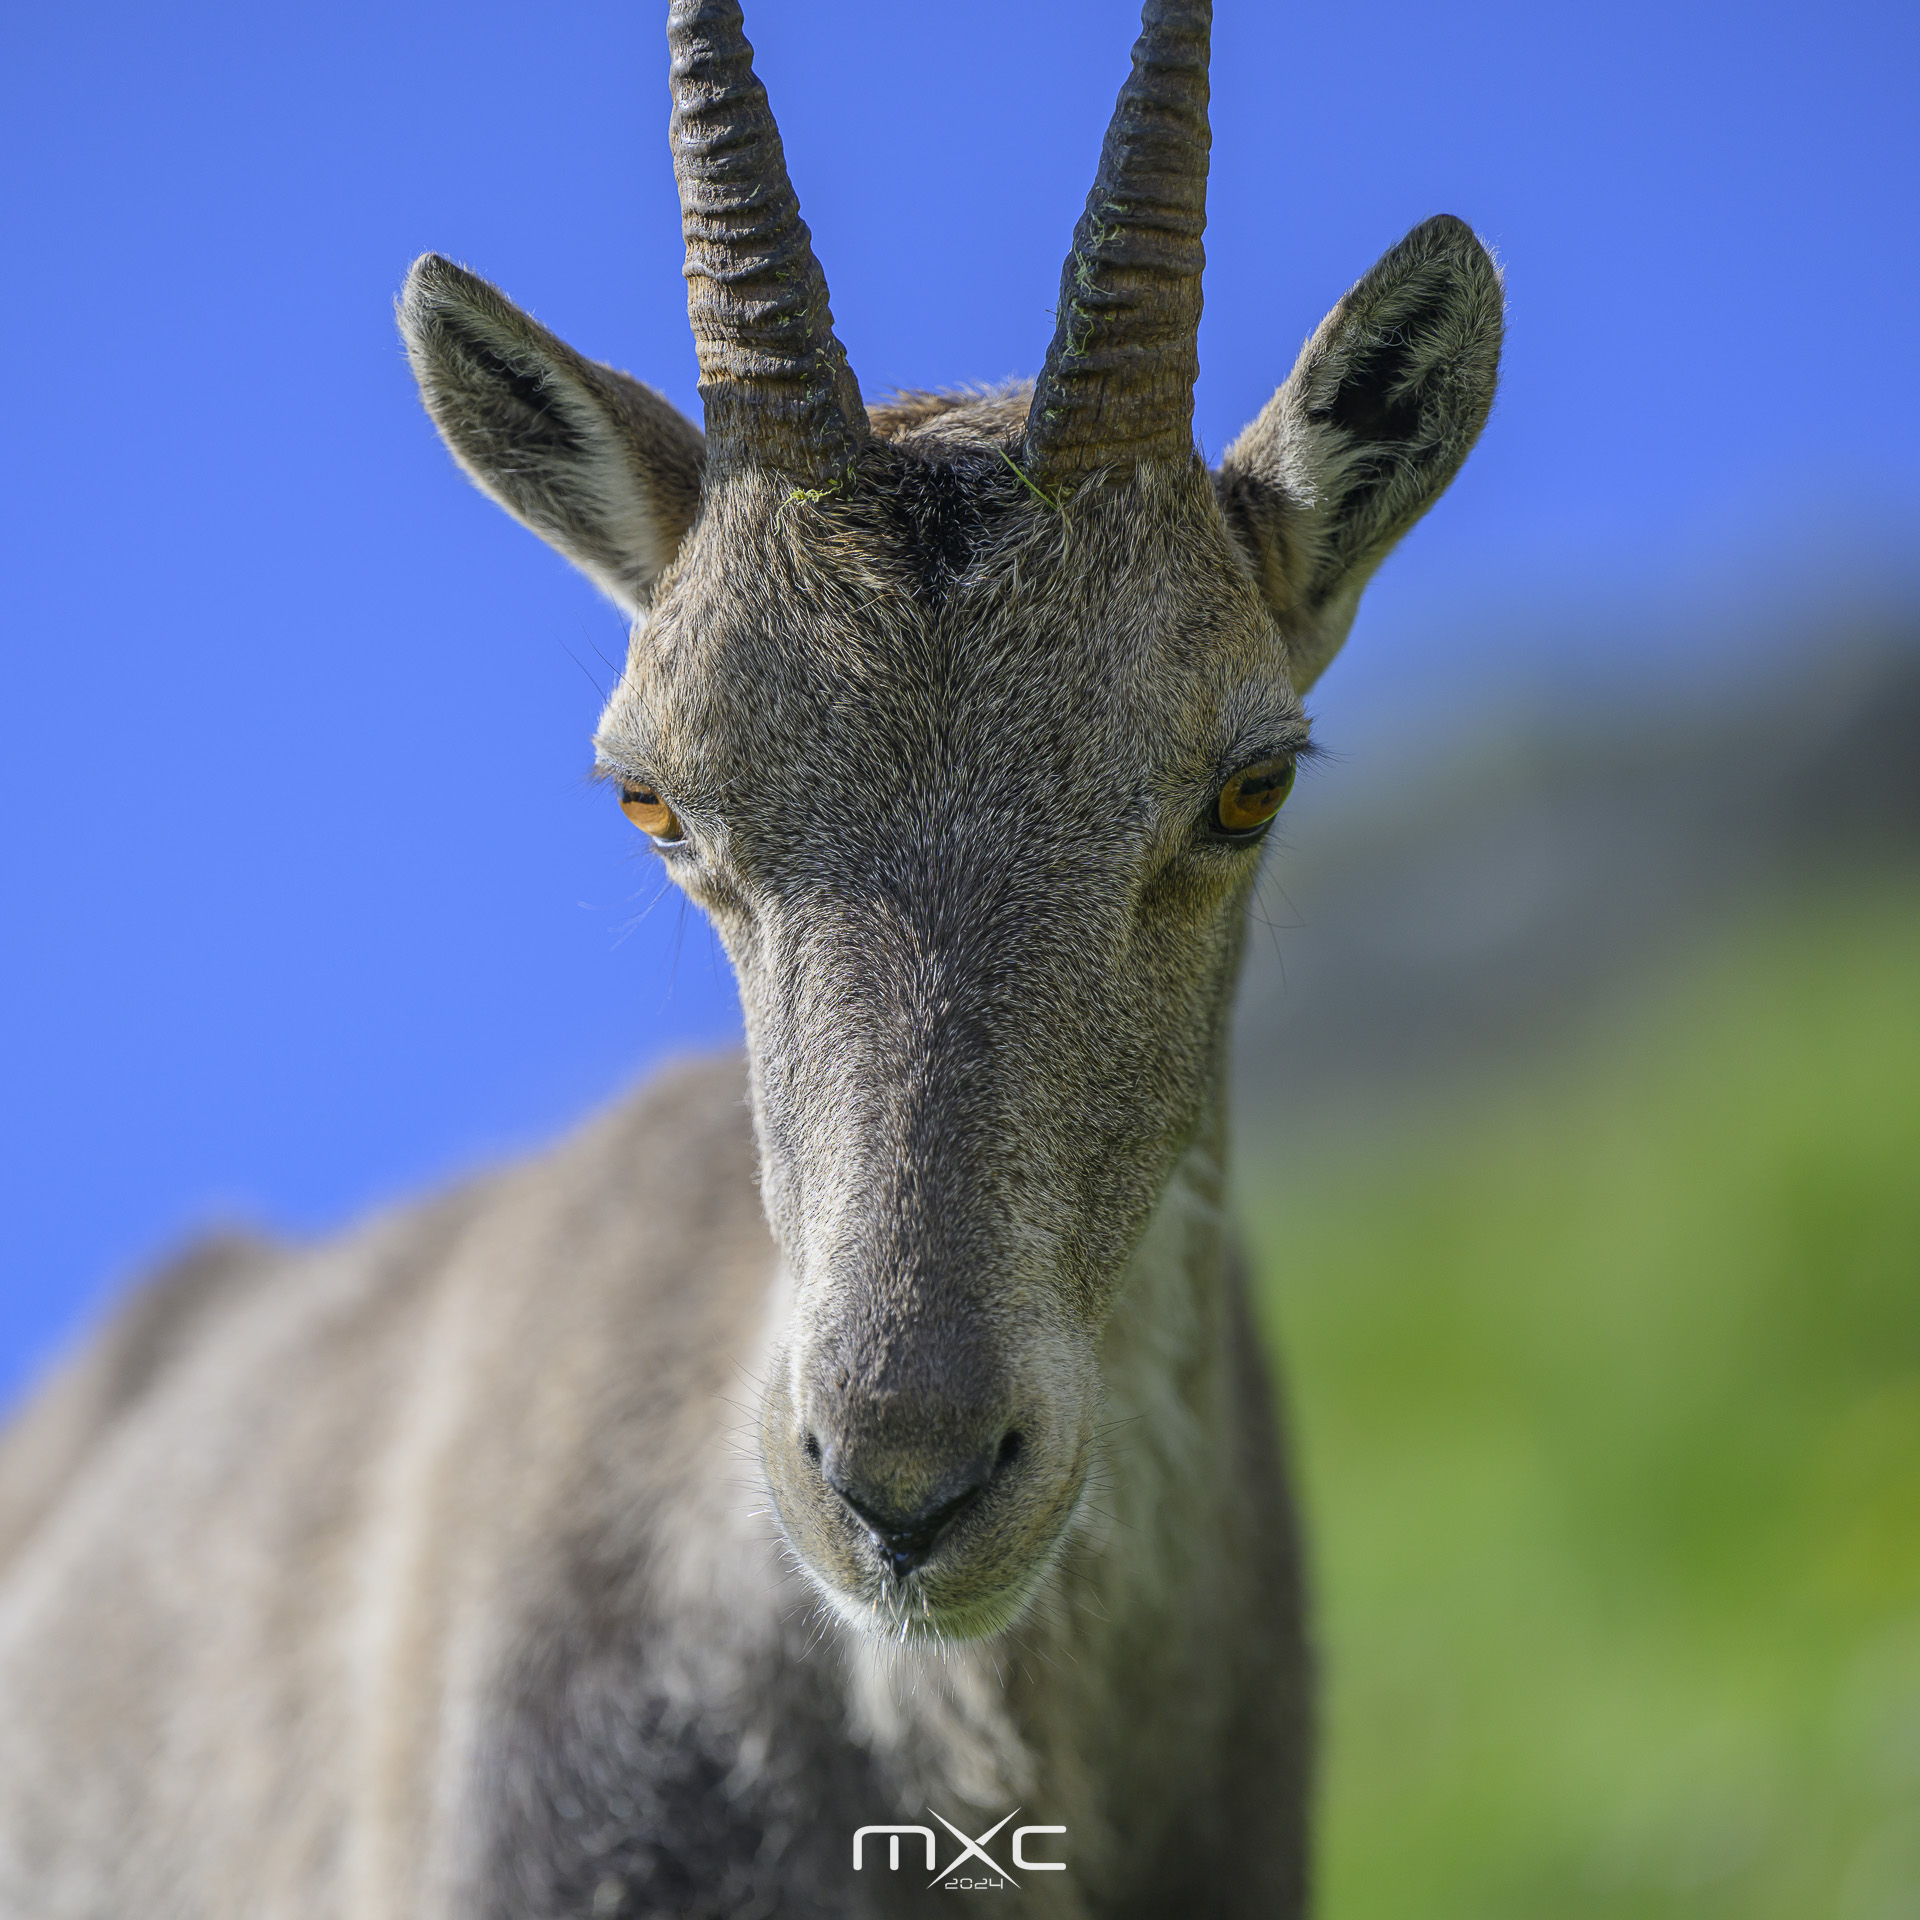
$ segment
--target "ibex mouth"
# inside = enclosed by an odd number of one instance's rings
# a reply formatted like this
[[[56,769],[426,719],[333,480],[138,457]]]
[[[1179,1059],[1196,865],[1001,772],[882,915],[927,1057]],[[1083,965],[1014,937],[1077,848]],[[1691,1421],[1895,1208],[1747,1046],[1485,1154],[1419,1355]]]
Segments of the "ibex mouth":
[[[948,1643],[987,1639],[1015,1628],[1045,1586],[1060,1556],[1081,1491],[1077,1484],[1050,1506],[1059,1516],[1053,1525],[1019,1529],[1026,1536],[1016,1544],[972,1537],[964,1529],[946,1529],[921,1559],[908,1555],[904,1570],[894,1545],[868,1531],[866,1575],[849,1587],[809,1558],[808,1571],[834,1612],[860,1629],[898,1641]]]
[[[984,1497],[1004,1492],[1025,1445],[1020,1431],[1010,1428],[992,1454],[971,1464],[951,1487],[942,1487],[913,1507],[894,1506],[882,1491],[870,1490],[849,1476],[842,1461],[819,1454],[816,1437],[808,1435],[808,1454],[821,1460],[823,1478],[869,1535],[885,1569],[902,1582],[927,1563],[955,1531],[956,1523],[980,1505]]]
[[[897,1579],[904,1580],[927,1561],[953,1521],[978,1502],[985,1483],[976,1483],[939,1502],[907,1516],[894,1516],[884,1510],[866,1506],[845,1489],[835,1488],[852,1512],[864,1525],[885,1566]]]
[[[763,1456],[781,1527],[800,1565],[827,1604],[850,1625],[897,1640],[968,1640],[1003,1632],[1020,1619],[1050,1573],[1079,1502],[1084,1476],[1077,1446],[1063,1451],[1048,1443],[1046,1424],[1028,1417],[969,1447],[935,1424],[892,1446],[860,1431],[828,1436],[787,1416],[785,1393],[770,1392],[763,1432]]]

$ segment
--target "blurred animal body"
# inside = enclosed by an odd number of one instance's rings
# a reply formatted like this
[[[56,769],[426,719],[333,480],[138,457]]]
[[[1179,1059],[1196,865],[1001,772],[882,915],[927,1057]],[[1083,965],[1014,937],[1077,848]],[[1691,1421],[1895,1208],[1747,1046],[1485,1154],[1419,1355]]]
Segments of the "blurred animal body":
[[[1368,574],[1457,471],[1491,405],[1502,321],[1499,276],[1466,226],[1444,217],[1417,228],[1346,294],[1216,472],[1191,442],[1208,134],[1206,0],[1152,0],[1064,272],[1055,336],[1034,387],[864,405],[841,348],[734,0],[674,0],[673,134],[706,433],[632,379],[581,357],[476,277],[431,254],[411,270],[399,317],[427,408],[462,466],[633,615],[630,657],[595,736],[600,772],[727,944],[746,1009],[747,1057],[677,1068],[549,1154],[310,1250],[214,1247],[164,1278],[31,1403],[0,1447],[0,1914],[37,1920],[893,1914],[929,1900],[919,1828],[950,1852],[1015,1809],[1048,1834],[983,1842],[1019,1910],[1054,1916],[1301,1913],[1311,1712],[1298,1551],[1260,1353],[1225,1207],[1223,1045],[1261,843],[1308,740],[1299,697],[1341,644]],[[903,1869],[879,1836],[852,1869],[856,1830],[905,1825]]]

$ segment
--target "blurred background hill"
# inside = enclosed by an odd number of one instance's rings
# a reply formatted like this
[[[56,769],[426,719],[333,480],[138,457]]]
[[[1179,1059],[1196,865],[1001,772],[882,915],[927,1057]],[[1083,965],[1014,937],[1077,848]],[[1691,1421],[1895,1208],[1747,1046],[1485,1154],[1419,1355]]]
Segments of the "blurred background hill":
[[[1461,712],[1438,738],[1369,746],[1364,781],[1337,760],[1310,768],[1264,879],[1239,1007],[1236,1096],[1242,1117],[1277,1138],[1304,1140],[1454,1099],[1483,1083],[1518,1071],[1657,986],[1693,951],[1776,905],[1910,880],[1920,871],[1920,622],[1837,633],[1812,628],[1755,669],[1655,703],[1600,692],[1482,718]]]

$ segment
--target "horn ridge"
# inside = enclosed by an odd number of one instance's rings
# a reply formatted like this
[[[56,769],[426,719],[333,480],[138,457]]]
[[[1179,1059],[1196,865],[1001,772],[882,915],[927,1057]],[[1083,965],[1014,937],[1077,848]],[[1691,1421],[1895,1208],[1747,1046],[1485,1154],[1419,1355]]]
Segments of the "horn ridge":
[[[1031,404],[1026,439],[1026,464],[1042,478],[1070,482],[1104,467],[1191,457],[1210,133],[1208,119],[1211,0],[1145,0],[1131,73],[1122,88],[1102,148],[1100,164],[1062,273],[1056,328]]]
[[[755,75],[738,0],[672,0],[668,25],[673,103],[670,138],[683,218],[689,313],[699,361],[710,468],[762,463],[819,484],[843,473],[870,433],[859,389],[833,330],[826,283],[786,170],[782,143],[763,87]]]

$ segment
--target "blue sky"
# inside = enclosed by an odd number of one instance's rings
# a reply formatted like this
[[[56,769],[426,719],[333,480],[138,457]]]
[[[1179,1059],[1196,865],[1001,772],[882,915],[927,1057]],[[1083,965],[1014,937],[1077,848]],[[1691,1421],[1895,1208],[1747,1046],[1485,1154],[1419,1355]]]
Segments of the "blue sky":
[[[200,1219],[240,1215],[307,1232],[548,1135],[672,1046],[723,1038],[736,1017],[708,932],[677,906],[605,796],[584,787],[585,739],[624,635],[613,612],[456,476],[413,401],[389,306],[410,257],[431,246],[470,263],[576,343],[695,405],[666,129],[664,5],[97,6],[11,10],[0,39],[6,362],[15,383],[0,530],[9,695],[0,706],[5,1208],[0,1209],[0,1392],[141,1257]],[[1384,246],[1436,210],[1472,220],[1508,264],[1512,342],[1502,403],[1463,480],[1385,572],[1317,706],[1333,743],[1364,743],[1528,685],[1610,686],[1624,699],[1736,672],[1784,607],[1845,609],[1911,591],[1920,473],[1917,10],[1893,5],[1289,6],[1221,0],[1200,433],[1217,453],[1284,374],[1302,335]],[[1059,265],[1138,18],[1131,0],[751,0],[747,15],[852,361],[869,391],[1031,373],[1046,343]]]

